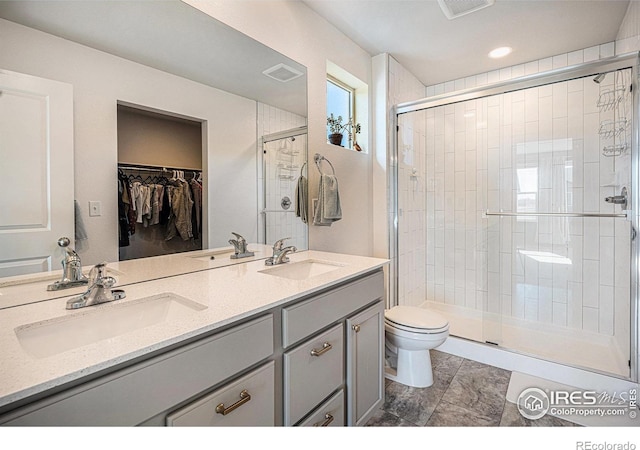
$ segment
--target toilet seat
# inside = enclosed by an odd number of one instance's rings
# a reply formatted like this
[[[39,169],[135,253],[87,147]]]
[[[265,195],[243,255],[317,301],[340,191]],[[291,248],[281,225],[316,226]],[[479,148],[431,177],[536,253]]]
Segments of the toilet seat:
[[[390,326],[397,329],[420,334],[435,334],[442,333],[448,330],[449,324],[445,317],[433,311],[418,307],[408,306],[396,306],[385,312],[385,323]]]

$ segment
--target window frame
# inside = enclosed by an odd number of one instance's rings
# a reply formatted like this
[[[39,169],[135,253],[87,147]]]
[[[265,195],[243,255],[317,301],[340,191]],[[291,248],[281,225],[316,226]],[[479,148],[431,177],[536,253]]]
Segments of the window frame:
[[[345,119],[348,120],[351,118],[356,119],[356,88],[349,85],[328,73],[326,75],[327,82],[333,84],[339,88],[343,89],[349,93],[349,102],[350,116]],[[353,149],[353,137],[348,140],[346,148]],[[328,110],[326,116],[330,114]]]

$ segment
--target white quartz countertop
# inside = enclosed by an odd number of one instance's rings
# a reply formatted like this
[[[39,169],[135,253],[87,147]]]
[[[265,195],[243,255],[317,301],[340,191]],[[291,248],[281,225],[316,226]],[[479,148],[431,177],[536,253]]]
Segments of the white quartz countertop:
[[[205,250],[199,250],[118,262],[111,262],[107,264],[108,275],[116,277],[118,286],[125,286],[135,283],[205,270],[267,258],[272,255],[272,247],[264,244],[248,244],[248,250],[254,252],[254,256],[240,259],[232,259],[233,247],[223,247]],[[77,287],[53,291],[47,291],[47,286],[62,278],[62,269],[52,271],[4,278],[0,279],[0,309],[22,305],[29,303],[82,294],[86,289],[86,285]],[[92,266],[87,264],[83,268],[83,272],[87,277]]]
[[[0,395],[0,407],[81,378],[213,330],[339,283],[384,266],[388,261],[384,259],[314,251],[306,251],[288,255],[292,263],[309,260],[330,262],[337,265],[336,269],[301,280],[290,279],[263,273],[266,268],[263,260],[259,260],[128,285],[123,287],[126,293],[125,299],[77,310],[65,310],[65,304],[69,296],[0,310],[0,344],[1,348]],[[166,293],[171,293],[196,303],[200,309],[183,314],[173,321],[159,323],[97,342],[62,351],[52,356],[35,356],[24,348],[17,336],[16,329],[29,325],[72,319],[79,314],[98,314],[127,303]]]

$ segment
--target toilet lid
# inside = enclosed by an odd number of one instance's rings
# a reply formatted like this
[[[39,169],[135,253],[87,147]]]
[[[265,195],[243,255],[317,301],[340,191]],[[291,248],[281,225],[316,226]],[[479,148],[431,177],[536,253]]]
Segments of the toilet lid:
[[[448,326],[448,322],[446,318],[436,312],[424,308],[409,306],[396,306],[385,312],[385,319],[388,321],[398,325],[404,327],[426,330],[442,329]]]

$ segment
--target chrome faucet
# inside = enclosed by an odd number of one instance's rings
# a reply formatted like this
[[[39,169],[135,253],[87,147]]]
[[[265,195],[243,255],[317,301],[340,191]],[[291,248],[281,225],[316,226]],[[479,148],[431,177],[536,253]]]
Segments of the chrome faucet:
[[[231,255],[230,259],[237,259],[241,258],[254,256],[254,252],[247,251],[247,243],[244,237],[239,234],[232,232],[236,239],[232,239],[227,241],[234,246],[234,251],[235,251],[234,255]]]
[[[70,243],[70,239],[66,237],[61,237],[57,242],[59,246],[66,251],[65,259],[61,261],[63,269],[63,275],[61,280],[47,286],[47,291],[54,291],[88,284],[88,280],[82,272],[82,267],[80,258],[76,252],[72,248],[68,247]]]
[[[122,290],[111,290],[110,288],[116,283],[116,279],[110,276],[106,276],[106,263],[100,263],[93,267],[89,274],[89,287],[87,291],[81,295],[67,300],[66,309],[76,309],[121,299],[125,297],[125,292]]]
[[[270,266],[273,265],[277,265],[289,262],[289,258],[285,255],[298,251],[295,246],[291,246],[283,247],[285,240],[291,238],[284,238],[275,242],[273,246],[273,256],[265,260],[265,264]]]

